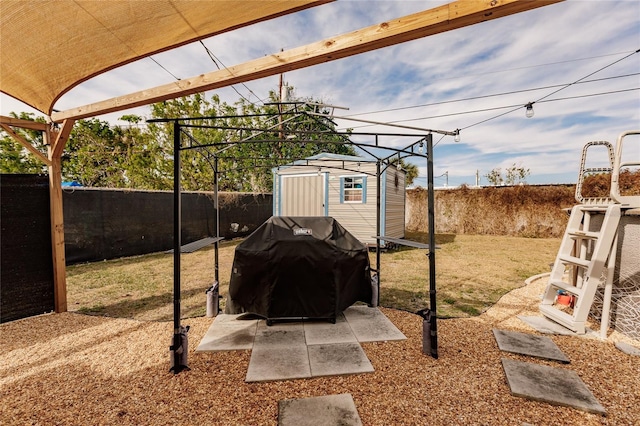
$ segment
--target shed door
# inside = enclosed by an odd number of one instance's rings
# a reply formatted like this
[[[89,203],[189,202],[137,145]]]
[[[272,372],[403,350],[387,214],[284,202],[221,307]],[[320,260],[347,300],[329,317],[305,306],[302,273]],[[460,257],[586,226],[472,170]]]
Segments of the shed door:
[[[281,193],[282,201],[281,216],[324,216],[324,174],[320,175],[315,174],[307,175],[283,176]]]

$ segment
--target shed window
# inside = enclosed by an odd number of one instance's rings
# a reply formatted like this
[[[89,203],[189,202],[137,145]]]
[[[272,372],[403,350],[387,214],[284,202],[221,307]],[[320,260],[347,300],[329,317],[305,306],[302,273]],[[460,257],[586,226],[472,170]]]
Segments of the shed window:
[[[348,203],[366,203],[366,177],[360,176],[358,177],[342,177],[341,198],[341,202]]]

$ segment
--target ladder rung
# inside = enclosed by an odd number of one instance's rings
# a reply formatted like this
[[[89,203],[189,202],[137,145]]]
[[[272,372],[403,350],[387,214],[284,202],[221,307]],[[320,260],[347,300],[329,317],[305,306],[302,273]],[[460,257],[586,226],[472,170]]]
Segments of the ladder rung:
[[[572,315],[566,313],[555,308],[551,305],[540,305],[539,308],[541,313],[545,316],[551,319],[575,332],[580,334],[584,333],[584,323],[575,321]]]
[[[606,212],[608,208],[608,205],[589,205],[585,204],[580,206],[580,210],[584,212]]]
[[[609,167],[602,167],[598,168],[590,168],[584,169],[584,173],[602,173],[611,172],[613,169]]]
[[[575,230],[569,230],[568,233],[570,236],[578,238],[583,238],[596,239],[600,236],[600,232],[587,231]]]
[[[577,258],[577,257],[565,255],[561,255],[563,256],[558,256],[558,258],[561,262],[573,264],[582,267],[587,268],[589,267],[591,262],[589,260]]]
[[[583,295],[583,290],[563,281],[551,281],[547,284],[550,285],[550,286],[564,290],[574,295],[579,297]]]

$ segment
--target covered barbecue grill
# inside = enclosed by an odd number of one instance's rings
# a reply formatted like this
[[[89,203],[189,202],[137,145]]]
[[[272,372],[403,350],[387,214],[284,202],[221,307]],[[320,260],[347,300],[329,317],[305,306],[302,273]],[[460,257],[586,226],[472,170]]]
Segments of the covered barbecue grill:
[[[372,291],[368,249],[331,217],[281,217],[273,216],[236,247],[225,313],[234,314],[248,312],[264,317],[270,322],[277,319],[294,318],[311,318],[335,320],[337,315],[357,301],[372,303]]]

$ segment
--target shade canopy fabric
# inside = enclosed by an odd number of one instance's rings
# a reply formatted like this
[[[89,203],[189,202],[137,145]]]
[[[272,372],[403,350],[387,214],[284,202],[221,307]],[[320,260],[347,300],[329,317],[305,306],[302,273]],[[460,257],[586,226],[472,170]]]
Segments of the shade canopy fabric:
[[[296,317],[335,319],[337,315],[357,301],[372,303],[371,275],[367,248],[331,217],[272,217],[236,247],[225,312],[232,314],[247,312],[259,315],[270,320]]]
[[[46,114],[50,114],[57,99],[82,82],[101,73],[141,58],[191,42],[326,2],[328,0],[265,0],[255,1],[223,0],[209,1],[188,0],[104,1],[91,0],[1,0],[0,5],[0,90]]]

